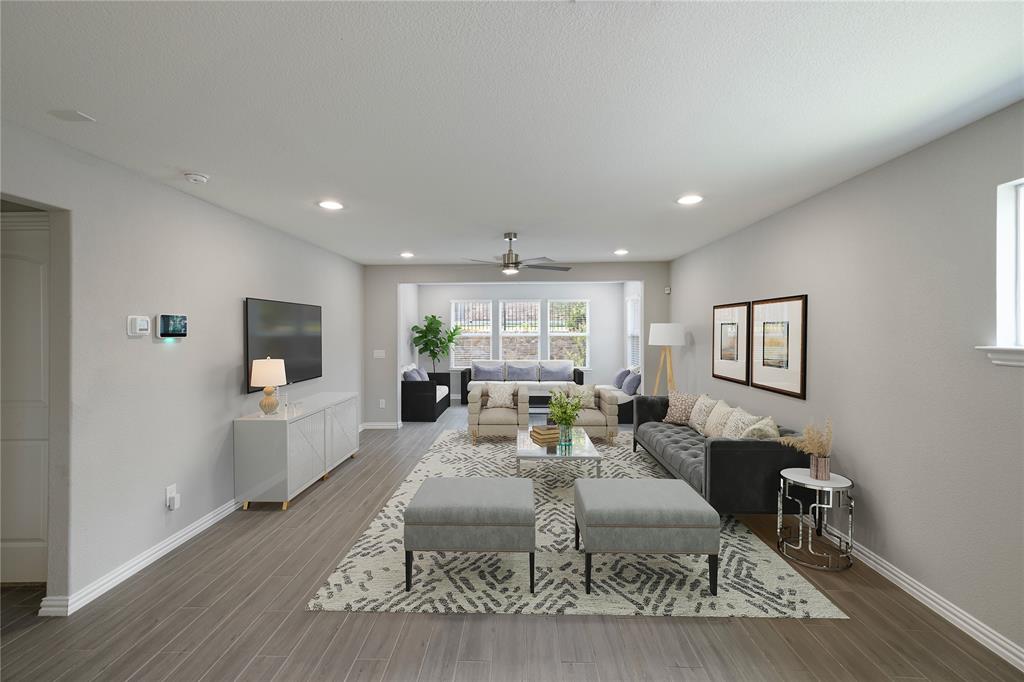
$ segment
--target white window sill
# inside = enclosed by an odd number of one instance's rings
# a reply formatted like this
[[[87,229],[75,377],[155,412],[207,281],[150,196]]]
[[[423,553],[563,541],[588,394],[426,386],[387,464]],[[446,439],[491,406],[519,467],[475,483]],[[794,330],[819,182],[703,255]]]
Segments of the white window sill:
[[[999,366],[1018,367],[1024,368],[1024,346],[976,346],[975,349],[985,352],[992,363]]]

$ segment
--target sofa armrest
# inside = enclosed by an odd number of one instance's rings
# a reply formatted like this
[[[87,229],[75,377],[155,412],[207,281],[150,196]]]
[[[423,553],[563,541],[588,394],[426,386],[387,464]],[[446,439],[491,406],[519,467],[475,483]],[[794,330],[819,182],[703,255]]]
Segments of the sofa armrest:
[[[431,381],[438,385],[443,385],[451,388],[451,376],[450,372],[428,372],[428,376]]]
[[[465,368],[460,371],[460,398],[462,404],[468,404],[468,384],[471,379],[471,368]]]
[[[415,397],[430,396],[432,400],[436,400],[436,387],[438,382],[432,381],[406,381],[402,380],[401,384],[403,396]]]
[[[467,398],[467,402],[471,405],[475,404],[479,405],[482,400],[482,390],[478,387],[469,392]]]
[[[713,437],[705,441],[704,496],[712,506],[721,513],[775,513],[777,509],[777,498],[779,486],[779,472],[786,468],[808,466],[808,456],[775,440],[731,439]],[[806,504],[813,499],[812,495],[804,500]],[[787,503],[787,511],[796,506]]]
[[[575,384],[579,385],[583,385],[585,380],[584,375],[584,371],[579,368],[573,368],[573,380]]]
[[[618,402],[610,399],[604,390],[598,390],[595,396],[596,406],[606,417],[614,418],[615,423],[617,423],[618,407]],[[613,419],[609,419],[609,424]]]
[[[520,428],[529,427],[529,389],[525,386],[519,385],[516,390],[517,421]]]
[[[644,396],[636,395],[633,401],[634,417],[634,431],[643,423],[655,421],[663,421],[668,411],[668,397],[664,396]]]

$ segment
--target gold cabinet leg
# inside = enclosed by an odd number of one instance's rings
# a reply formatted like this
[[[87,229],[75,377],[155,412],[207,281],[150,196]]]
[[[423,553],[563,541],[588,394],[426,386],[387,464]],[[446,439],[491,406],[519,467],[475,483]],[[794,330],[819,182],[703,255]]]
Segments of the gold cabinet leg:
[[[325,472],[322,477],[322,480],[325,481],[330,477],[330,472]]]
[[[281,507],[282,511],[286,511],[288,508],[288,501],[283,501]]]
[[[248,510],[250,502],[247,500],[243,502],[242,509],[244,510]]]

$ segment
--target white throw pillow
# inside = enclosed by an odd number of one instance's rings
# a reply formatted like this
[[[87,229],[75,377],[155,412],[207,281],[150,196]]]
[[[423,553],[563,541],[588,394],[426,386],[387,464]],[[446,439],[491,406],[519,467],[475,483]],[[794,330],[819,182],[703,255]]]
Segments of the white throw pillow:
[[[579,397],[581,400],[581,409],[592,409],[596,408],[595,397],[595,385],[584,385],[570,384],[569,397]]]
[[[714,408],[718,401],[703,393],[697,400],[692,409],[688,421],[689,425],[698,432],[701,433],[713,408]]]
[[[736,408],[725,425],[722,435],[727,438],[731,438],[735,439],[740,438],[745,431],[763,418],[751,415],[741,408]]]
[[[702,432],[707,437],[717,437],[723,435],[725,425],[735,409],[722,400],[715,405],[708,417]]]
[[[517,384],[509,383],[487,383],[488,397],[487,408],[514,408],[513,395]]]
[[[772,417],[768,416],[761,419],[743,432],[740,437],[744,438],[762,440],[770,440],[780,438],[779,430]]]

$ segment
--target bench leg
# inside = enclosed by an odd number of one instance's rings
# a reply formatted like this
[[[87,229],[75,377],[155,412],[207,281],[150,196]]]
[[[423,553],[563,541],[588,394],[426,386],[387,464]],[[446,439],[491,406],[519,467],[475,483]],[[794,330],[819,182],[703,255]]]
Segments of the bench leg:
[[[529,556],[530,587],[531,594],[533,594],[535,590],[535,553],[530,551]]]
[[[717,586],[718,578],[718,555],[708,555],[710,591],[713,596],[717,596],[718,592]]]
[[[574,541],[575,545],[575,549],[578,551],[580,548],[580,532],[579,528],[578,521],[574,521],[575,528]]]
[[[407,592],[411,591],[413,556],[413,551],[405,551],[405,589]]]
[[[591,594],[591,580],[592,558],[591,553],[587,552],[585,555],[585,590],[586,594]]]

